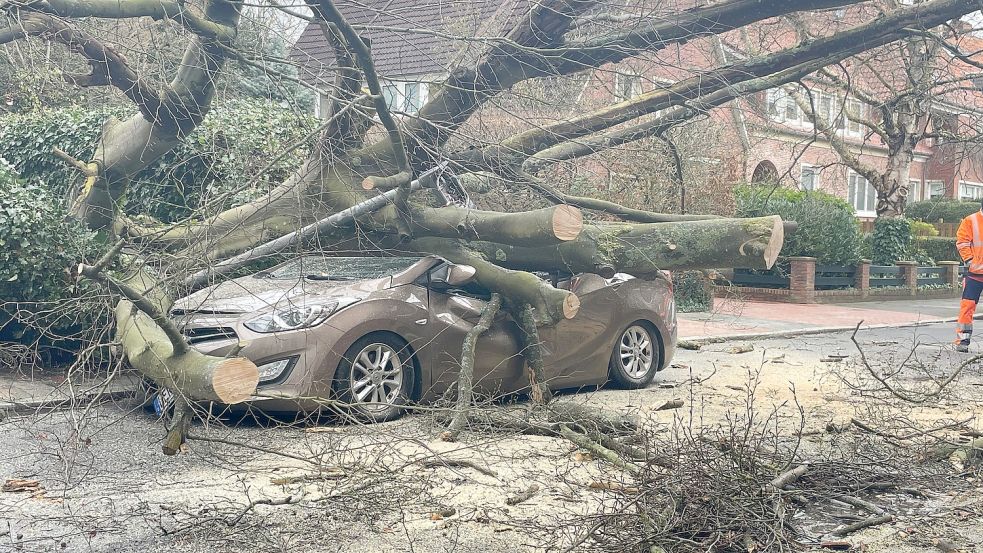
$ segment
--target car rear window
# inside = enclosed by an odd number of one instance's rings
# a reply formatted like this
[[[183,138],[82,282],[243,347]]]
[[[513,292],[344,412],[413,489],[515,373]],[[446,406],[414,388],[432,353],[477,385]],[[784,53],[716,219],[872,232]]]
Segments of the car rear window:
[[[263,274],[266,278],[283,279],[294,279],[311,276],[316,277],[333,277],[339,279],[369,279],[390,276],[405,270],[421,260],[421,257],[339,257],[305,256],[286,263]]]

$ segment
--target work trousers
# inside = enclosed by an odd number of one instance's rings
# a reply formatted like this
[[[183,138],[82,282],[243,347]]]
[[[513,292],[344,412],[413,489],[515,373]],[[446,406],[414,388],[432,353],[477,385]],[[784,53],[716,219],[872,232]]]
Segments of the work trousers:
[[[964,277],[962,298],[960,304],[960,310],[957,325],[957,342],[969,346],[973,331],[973,323],[975,312],[983,290],[983,281],[968,277]]]

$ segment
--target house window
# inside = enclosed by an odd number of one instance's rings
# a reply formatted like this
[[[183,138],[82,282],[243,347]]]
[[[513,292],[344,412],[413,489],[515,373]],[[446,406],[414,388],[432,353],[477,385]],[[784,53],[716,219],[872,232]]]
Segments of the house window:
[[[404,91],[405,102],[403,111],[410,113],[417,113],[422,106],[422,98],[421,91],[422,85],[419,83],[405,83]]]
[[[388,109],[393,110],[397,109],[397,102],[400,95],[399,87],[398,83],[385,83],[382,88],[382,94]]]
[[[861,216],[876,216],[876,204],[877,200],[875,188],[863,177],[853,171],[849,171],[848,176],[848,201],[854,208],[857,214]]]
[[[983,184],[963,181],[959,185],[959,196],[960,200],[979,200],[983,199]]]
[[[615,73],[615,95],[616,99],[623,101],[632,99],[642,94],[641,77],[636,74]]]
[[[909,200],[914,201],[919,201],[925,199],[924,189],[920,180],[910,179],[909,182]]]
[[[929,195],[929,199],[937,199],[945,197],[945,187],[942,181],[926,181],[927,190]]]
[[[415,82],[403,82],[391,81],[383,84],[382,93],[387,105],[391,111],[409,114],[416,114],[424,104],[427,98],[427,87],[425,83]]]
[[[849,121],[847,128],[848,133],[853,135],[860,136],[863,132],[863,125],[858,120],[849,117],[849,114],[854,114],[854,117],[860,118],[864,118],[865,114],[865,106],[861,101],[850,99],[847,104],[848,108],[848,115]]]
[[[810,191],[817,190],[819,183],[819,171],[817,167],[806,165],[802,165],[801,170],[800,186],[803,190]]]

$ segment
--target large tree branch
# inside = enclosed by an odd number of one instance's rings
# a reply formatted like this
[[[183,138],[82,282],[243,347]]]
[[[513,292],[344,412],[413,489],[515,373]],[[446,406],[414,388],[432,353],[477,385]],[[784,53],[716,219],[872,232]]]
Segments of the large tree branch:
[[[188,30],[200,36],[227,41],[231,41],[236,35],[236,27],[214,22],[196,13],[182,1],[173,0],[10,0],[8,5],[26,10],[30,10],[66,18],[91,18],[121,19],[147,17],[156,20],[170,19],[179,23]]]
[[[703,73],[676,83],[664,90],[651,92],[634,99],[601,109],[594,112],[522,133],[494,147],[493,157],[527,156],[560,143],[589,135],[674,105],[683,105],[698,98],[747,81],[788,70],[809,62],[819,62],[828,65],[869,49],[886,44],[906,35],[908,26],[931,27],[977,8],[976,0],[936,0],[812,42],[772,54]]]
[[[84,57],[92,68],[92,74],[84,76],[72,76],[67,79],[83,86],[112,85],[124,93],[140,110],[144,117],[153,118],[161,111],[162,101],[155,87],[140,78],[120,54],[101,41],[85,33],[50,15],[27,12],[20,15],[20,28],[13,27],[6,32],[0,32],[0,43],[30,36],[37,36],[58,42]]]

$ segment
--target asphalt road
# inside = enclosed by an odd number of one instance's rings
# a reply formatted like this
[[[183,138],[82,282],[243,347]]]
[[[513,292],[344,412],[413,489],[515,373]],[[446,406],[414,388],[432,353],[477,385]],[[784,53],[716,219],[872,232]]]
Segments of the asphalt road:
[[[401,450],[433,448],[436,431],[425,414],[370,428],[334,427],[321,431],[243,420],[234,427],[195,427],[192,432],[250,445],[246,448],[217,443],[192,442],[189,453],[167,458],[159,452],[164,429],[154,418],[125,403],[30,416],[11,417],[0,422],[0,482],[15,479],[38,481],[42,489],[32,492],[0,492],[0,551],[334,551],[497,551],[538,550],[548,544],[533,529],[508,526],[515,512],[503,507],[470,514],[472,523],[450,524],[431,520],[431,513],[461,489],[482,478],[450,471],[440,479],[417,472],[399,473],[396,450],[374,460],[381,471],[358,477],[365,482],[335,482],[322,471],[359,459],[360,448],[399,441]],[[712,344],[699,351],[680,350],[673,366],[660,375],[664,384],[640,392],[600,391],[596,400],[611,406],[660,403],[680,393],[670,385],[727,366],[753,365],[755,356],[798,355],[800,369],[831,354],[852,356],[857,352],[847,332],[744,342],[758,353],[734,353],[732,343]],[[498,478],[467,499],[476,503],[495,494],[521,487],[525,472],[560,473],[570,454],[569,444],[524,438],[508,445],[486,445],[474,438],[468,446],[475,455],[490,455],[495,446]],[[862,332],[858,337],[865,349],[883,359],[903,358],[913,348],[938,365],[951,365],[966,357],[947,348],[954,332],[950,324],[932,324],[914,328],[885,328]],[[300,488],[270,482],[298,475],[320,474],[316,497],[295,495]],[[320,466],[271,454],[277,450],[308,458],[320,455],[326,462]],[[248,505],[256,499],[288,502],[302,500],[304,506]],[[572,493],[555,483],[560,500]],[[792,370],[773,364],[771,371]],[[983,354],[983,343],[973,350]]]

